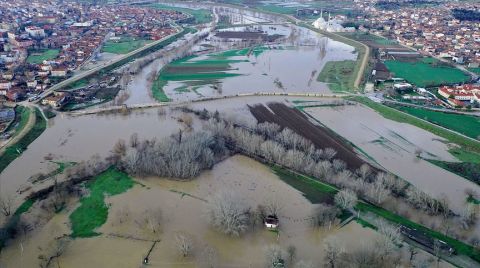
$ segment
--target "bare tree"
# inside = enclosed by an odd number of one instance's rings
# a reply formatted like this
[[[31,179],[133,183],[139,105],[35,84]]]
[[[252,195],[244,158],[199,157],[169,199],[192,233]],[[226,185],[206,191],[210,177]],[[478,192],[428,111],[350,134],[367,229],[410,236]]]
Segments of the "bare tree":
[[[326,160],[332,160],[334,158],[337,153],[333,148],[328,147],[323,150],[323,158]]]
[[[312,218],[315,227],[324,227],[334,225],[340,212],[339,209],[334,206],[325,205],[323,204],[319,204],[314,210]]]
[[[275,245],[271,245],[266,248],[265,254],[266,260],[266,266],[267,268],[271,268],[284,267],[285,257],[285,253],[279,246]]]
[[[238,236],[247,230],[249,221],[249,215],[250,207],[242,200],[240,196],[233,192],[223,190],[220,191],[209,200],[207,207],[207,213],[210,223],[214,227],[221,232],[229,235]]]
[[[199,264],[200,262],[200,267],[205,268],[213,268],[218,267],[218,255],[216,249],[208,245],[206,245],[203,250],[201,254]]]
[[[295,246],[294,245],[290,245],[287,247],[287,251],[288,259],[290,264],[293,264],[296,257],[296,255],[297,251]]]
[[[133,133],[130,137],[129,144],[131,148],[136,148],[138,146],[139,142],[138,135],[137,133]]]
[[[13,198],[10,196],[1,195],[0,198],[0,205],[2,212],[5,217],[7,217],[11,215],[13,202]]]
[[[325,240],[324,245],[325,261],[325,265],[331,268],[339,267],[338,266],[339,260],[341,256],[345,251],[345,250],[336,237],[330,237]]]
[[[369,181],[369,178],[372,173],[371,167],[367,164],[363,164],[357,171],[358,174],[363,181]]]
[[[60,267],[59,261],[59,257],[64,253],[70,241],[71,240],[67,237],[60,237],[62,238],[55,239],[48,244],[45,248],[40,248],[40,249],[42,253],[38,257],[39,261],[39,265],[41,268],[45,268],[49,267],[49,266],[54,259],[57,263],[57,267]]]
[[[181,232],[177,232],[175,235],[174,239],[174,243],[178,251],[183,257],[187,257],[188,256],[192,253],[193,247],[193,242],[191,238],[186,234]]]
[[[144,217],[144,222],[146,227],[152,234],[159,235],[160,230],[162,221],[162,212],[160,208],[159,208],[155,210],[150,209],[146,210],[143,214],[145,218]]]
[[[460,215],[460,218],[464,228],[467,228],[475,223],[477,217],[476,206],[475,204],[471,203],[466,203]]]
[[[390,255],[396,249],[397,245],[401,244],[401,235],[399,229],[399,227],[390,225],[390,224],[383,220],[379,220],[376,224],[379,232],[382,235],[377,239],[376,243],[378,251],[383,259]]]
[[[125,155],[126,153],[126,145],[125,140],[121,139],[115,143],[115,144],[112,151],[113,151],[114,154],[117,155],[121,157]]]
[[[347,189],[346,189],[339,191],[335,196],[335,203],[339,206],[344,209],[353,209],[356,204],[358,199],[356,193],[351,190]]]
[[[301,260],[297,262],[294,266],[294,268],[312,268],[316,267],[310,262],[308,262]]]

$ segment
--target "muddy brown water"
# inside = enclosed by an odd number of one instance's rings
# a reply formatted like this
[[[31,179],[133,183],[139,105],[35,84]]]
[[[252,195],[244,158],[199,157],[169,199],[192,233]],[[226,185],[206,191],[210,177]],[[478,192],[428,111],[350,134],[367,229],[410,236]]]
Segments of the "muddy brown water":
[[[216,165],[212,170],[204,172],[195,180],[187,182],[174,181],[160,178],[136,178],[144,186],[138,185],[123,194],[105,198],[109,208],[108,221],[98,230],[102,235],[91,238],[77,238],[70,243],[59,261],[60,267],[138,267],[153,243],[145,240],[160,240],[151,253],[149,267],[197,267],[201,256],[202,249],[207,245],[214,248],[217,253],[220,267],[265,267],[265,248],[272,244],[278,245],[284,250],[291,245],[296,247],[296,260],[307,260],[319,265],[323,262],[323,244],[326,238],[336,237],[347,251],[373,244],[379,235],[371,229],[362,227],[358,223],[353,222],[340,229],[333,227],[329,229],[313,229],[308,220],[314,207],[302,194],[280,180],[268,167],[244,156],[236,155]],[[226,189],[238,193],[253,208],[269,200],[276,200],[280,205],[280,236],[259,226],[238,238],[222,235],[209,226],[205,212],[206,202],[201,200],[209,200],[214,193]],[[72,205],[49,221],[46,225],[33,231],[23,239],[16,240],[4,250],[0,256],[0,263],[6,267],[36,267],[38,263],[38,256],[53,237],[57,237],[70,232],[68,216],[77,206]],[[192,257],[182,258],[174,246],[174,235],[177,231],[187,234],[192,238],[194,247]],[[147,211],[160,211],[162,216],[160,233],[154,234],[147,230],[142,222]],[[123,216],[122,211],[127,211],[129,216]]]
[[[480,192],[480,186],[432,164],[425,160],[416,157],[415,150],[421,149],[422,157],[446,161],[458,161],[448,151],[448,147],[443,139],[429,132],[408,124],[400,123],[386,119],[374,111],[361,105],[336,108],[326,107],[309,108],[305,110],[321,123],[331,129],[357,146],[384,168],[408,181],[420,189],[435,197],[446,196],[455,212],[459,212],[463,209],[465,202],[465,189],[470,188]]]

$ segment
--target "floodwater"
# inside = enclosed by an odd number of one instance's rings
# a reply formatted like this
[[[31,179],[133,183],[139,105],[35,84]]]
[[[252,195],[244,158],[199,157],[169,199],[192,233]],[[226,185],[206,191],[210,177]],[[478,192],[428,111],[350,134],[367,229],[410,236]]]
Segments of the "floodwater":
[[[242,61],[230,63],[230,70],[226,72],[240,75],[217,80],[221,83],[221,92],[213,87],[214,82],[200,86],[196,86],[194,91],[177,93],[175,89],[188,85],[188,81],[171,81],[163,88],[167,95],[174,100],[189,100],[201,97],[234,95],[243,93],[264,92],[298,92],[329,93],[330,91],[325,83],[318,82],[316,78],[326,63],[330,61],[355,60],[357,56],[353,47],[330,39],[308,29],[292,25],[260,25],[256,26],[248,26],[250,30],[258,30],[266,32],[270,35],[279,34],[283,35],[282,41],[267,45],[265,50],[258,55],[252,54],[245,56],[234,56],[229,59]],[[234,27],[221,31],[245,31],[247,27]],[[218,38],[210,37],[211,44],[215,44]],[[205,55],[190,60],[192,61],[204,59]],[[233,44],[238,44],[231,39],[227,39]]]
[[[268,246],[274,244],[285,250],[290,246],[296,247],[296,260],[304,260],[319,265],[323,262],[323,244],[326,238],[336,237],[347,252],[367,246],[372,246],[379,234],[354,222],[340,228],[334,226],[329,229],[313,229],[308,221],[314,207],[302,194],[283,182],[267,167],[247,157],[236,155],[216,165],[212,170],[204,172],[195,180],[187,182],[173,181],[155,177],[150,178],[136,179],[140,184],[122,194],[106,198],[106,203],[110,205],[108,219],[104,225],[97,230],[102,235],[91,238],[78,238],[69,243],[58,262],[61,267],[138,267],[153,243],[151,240],[160,240],[151,252],[149,267],[196,267],[202,258],[202,251],[206,245],[214,248],[218,257],[219,267],[265,267],[265,251]],[[239,194],[248,205],[254,209],[260,204],[273,200],[280,205],[280,235],[267,231],[260,225],[238,238],[226,236],[214,230],[209,226],[206,214],[206,202],[216,193],[225,189]],[[70,205],[67,209],[56,215],[43,226],[33,231],[22,240],[16,240],[2,252],[0,263],[8,267],[35,267],[38,263],[37,257],[53,237],[59,237],[70,232],[68,215],[75,209],[76,205]],[[193,240],[192,256],[185,258],[179,255],[174,244],[174,235],[177,231],[186,234]],[[145,214],[161,212],[160,231],[154,234],[144,224]],[[26,216],[33,216],[31,210]],[[418,256],[425,255],[422,251]]]
[[[150,109],[146,111],[137,111],[125,116],[120,114],[82,116],[78,117],[72,117],[61,114],[50,120],[51,124],[40,137],[33,142],[24,153],[10,164],[0,175],[0,180],[2,193],[14,194],[19,189],[28,187],[27,179],[34,174],[41,172],[47,173],[57,166],[44,158],[50,154],[55,161],[73,161],[77,162],[88,159],[95,154],[105,157],[119,139],[128,140],[133,133],[138,133],[139,138],[143,139],[160,138],[167,136],[182,128],[175,118],[179,114],[163,109],[168,113],[159,116],[157,109]]]
[[[10,164],[0,175],[0,185],[1,193],[15,197],[15,202],[18,206],[28,191],[23,194],[16,194],[20,190],[25,190],[30,187],[35,190],[46,186],[42,184],[38,184],[33,187],[28,181],[31,176],[41,172],[46,173],[56,169],[57,165],[45,159],[48,155],[55,161],[73,161],[77,162],[88,159],[97,153],[102,157],[107,156],[114,145],[120,139],[128,140],[133,133],[137,133],[140,139],[162,138],[170,135],[185,127],[177,121],[180,112],[165,107],[134,111],[127,115],[117,114],[97,114],[74,117],[61,113],[56,117],[49,120],[49,125],[42,135],[33,142],[24,153]],[[249,123],[255,122],[246,105],[275,100],[282,101],[287,98],[278,96],[276,97],[247,97],[232,99],[225,99],[191,104],[191,108],[200,109],[205,108],[212,111],[219,110],[225,117]],[[201,128],[199,122],[194,120],[194,128]]]
[[[387,170],[403,178],[422,190],[435,197],[446,196],[450,202],[453,210],[459,213],[463,209],[466,196],[464,190],[470,188],[480,192],[479,186],[465,179],[432,164],[425,160],[416,157],[415,150],[421,149],[422,157],[446,161],[458,161],[448,152],[448,148],[443,139],[429,132],[408,124],[400,123],[386,119],[374,111],[361,105],[345,106],[339,108],[323,107],[309,108],[305,110],[323,124],[351,142],[362,150]]]
[[[139,179],[144,186],[137,185],[126,193],[107,198],[106,202],[110,204],[108,221],[98,230],[103,234],[99,237],[73,240],[59,261],[62,267],[138,267],[152,243],[140,239],[161,239],[150,255],[150,267],[173,267],[187,265],[194,267],[205,244],[216,248],[220,264],[234,264],[240,267],[262,267],[264,263],[264,249],[271,244],[279,244],[284,250],[290,245],[297,247],[297,258],[319,263],[323,260],[321,242],[330,235],[340,234],[347,249],[355,249],[368,241],[372,241],[378,234],[371,230],[353,223],[341,229],[332,227],[331,231],[313,229],[308,219],[311,215],[314,206],[297,191],[280,180],[266,166],[243,156],[234,156],[217,165],[210,171],[203,172],[200,177],[190,182],[171,181],[158,178]],[[206,201],[214,194],[222,189],[237,192],[253,209],[269,200],[276,200],[280,205],[280,235],[264,230],[262,226],[239,238],[233,238],[220,234],[209,226],[205,213]],[[22,260],[24,267],[34,267],[37,262],[38,249],[53,236],[61,236],[63,232],[68,234],[68,213],[74,210],[70,207],[69,211],[54,217],[45,227],[30,234],[23,244],[24,251]],[[188,258],[179,257],[173,244],[175,232],[187,233],[194,242],[194,257]],[[151,233],[141,224],[146,214],[145,210],[155,211],[162,210],[161,233],[156,236]],[[19,240],[2,253],[2,261],[8,268],[19,259]],[[120,211],[128,211],[129,216],[125,217],[123,223],[119,222]],[[112,237],[112,235],[128,236],[135,239]],[[56,231],[54,226],[60,226]]]

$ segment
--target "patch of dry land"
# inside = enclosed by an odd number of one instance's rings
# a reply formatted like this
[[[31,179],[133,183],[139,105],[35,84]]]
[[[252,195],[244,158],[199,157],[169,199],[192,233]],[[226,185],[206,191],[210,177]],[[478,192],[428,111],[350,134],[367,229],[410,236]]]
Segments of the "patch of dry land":
[[[302,194],[280,180],[268,167],[246,157],[236,155],[225,160],[192,181],[185,182],[156,178],[148,178],[136,179],[139,183],[125,193],[106,198],[106,202],[109,206],[108,220],[104,225],[96,230],[100,235],[94,237],[73,239],[67,246],[63,254],[58,260],[59,267],[138,267],[155,240],[160,240],[151,252],[149,267],[197,267],[203,256],[201,252],[207,245],[214,248],[218,257],[219,267],[265,267],[265,249],[273,243],[285,249],[291,245],[295,246],[297,259],[307,260],[318,264],[323,263],[323,241],[329,237],[337,237],[347,251],[354,250],[369,244],[379,237],[378,233],[353,222],[341,228],[334,226],[331,230],[311,228],[309,219],[315,206],[308,201]],[[206,202],[217,192],[225,188],[240,194],[244,200],[253,208],[269,199],[276,199],[281,204],[279,234],[269,231],[259,226],[237,238],[224,235],[212,229],[208,223],[206,215]],[[38,256],[44,253],[45,249],[54,237],[70,234],[69,215],[78,205],[70,204],[67,208],[27,235],[17,239],[2,252],[1,259],[2,267],[37,267],[39,262]],[[181,256],[174,245],[174,235],[180,232],[187,235],[193,240],[193,254],[188,257]],[[155,234],[146,227],[145,215],[161,211],[161,227]],[[25,216],[30,217],[39,217],[34,213],[40,209],[34,207]]]

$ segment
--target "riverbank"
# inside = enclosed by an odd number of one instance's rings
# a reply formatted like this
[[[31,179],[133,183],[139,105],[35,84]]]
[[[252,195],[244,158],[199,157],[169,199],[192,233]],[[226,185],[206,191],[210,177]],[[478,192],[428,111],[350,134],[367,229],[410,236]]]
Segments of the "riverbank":
[[[40,111],[38,110],[39,108],[26,107],[23,109],[30,109],[31,111],[28,120],[28,122],[24,122],[22,127],[12,140],[10,140],[9,144],[5,147],[0,150],[0,173],[13,161],[27,149],[28,145],[34,141],[37,137],[41,135],[47,126],[46,122]]]

